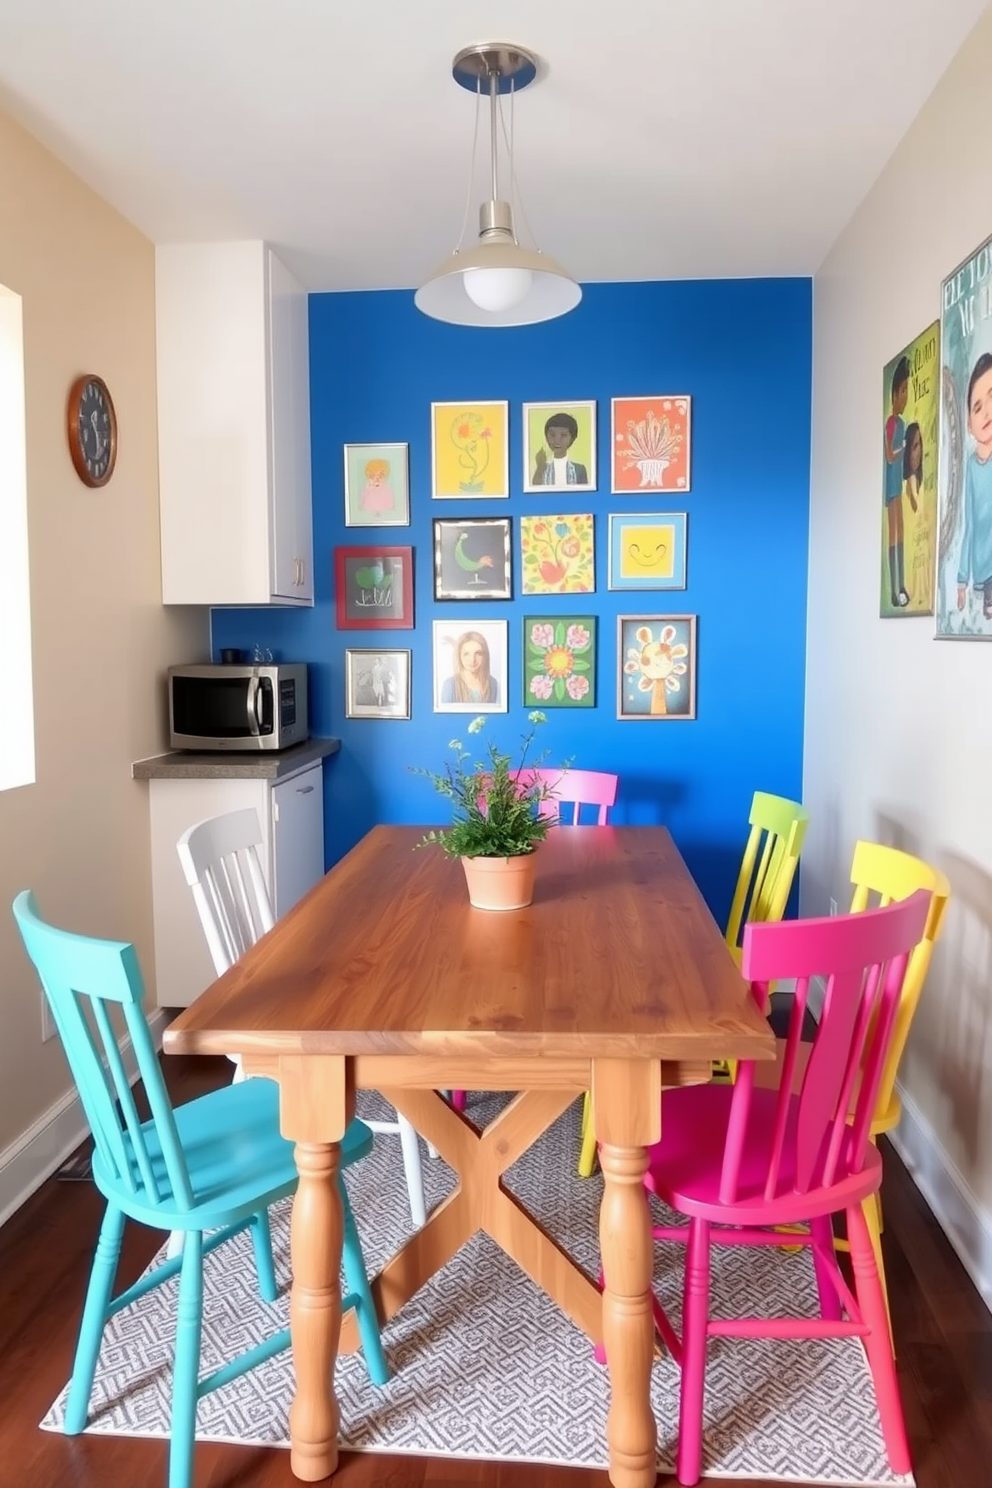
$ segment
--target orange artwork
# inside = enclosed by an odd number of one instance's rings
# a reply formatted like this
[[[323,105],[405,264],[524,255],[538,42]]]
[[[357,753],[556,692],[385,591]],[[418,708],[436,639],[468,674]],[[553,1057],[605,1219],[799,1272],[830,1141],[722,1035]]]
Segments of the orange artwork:
[[[682,493],[690,489],[691,418],[691,397],[682,395],[645,396],[612,399],[611,490],[615,493],[671,490]]]

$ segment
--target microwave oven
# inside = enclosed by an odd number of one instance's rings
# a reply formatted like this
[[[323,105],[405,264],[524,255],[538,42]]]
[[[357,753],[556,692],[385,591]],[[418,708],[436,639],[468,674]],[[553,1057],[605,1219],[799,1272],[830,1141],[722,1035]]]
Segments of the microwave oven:
[[[305,664],[243,665],[202,665],[171,666],[168,670],[168,689],[170,748],[201,751],[278,751],[308,739],[307,669]]]

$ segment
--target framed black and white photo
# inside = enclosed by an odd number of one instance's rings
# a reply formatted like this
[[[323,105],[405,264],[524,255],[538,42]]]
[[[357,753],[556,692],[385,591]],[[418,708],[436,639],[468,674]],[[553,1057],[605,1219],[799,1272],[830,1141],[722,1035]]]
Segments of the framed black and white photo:
[[[512,595],[511,523],[509,518],[473,519],[434,519],[434,587],[436,600],[495,599],[510,599]]]
[[[409,719],[411,715],[411,650],[361,649],[347,649],[345,653],[346,665],[346,718]]]

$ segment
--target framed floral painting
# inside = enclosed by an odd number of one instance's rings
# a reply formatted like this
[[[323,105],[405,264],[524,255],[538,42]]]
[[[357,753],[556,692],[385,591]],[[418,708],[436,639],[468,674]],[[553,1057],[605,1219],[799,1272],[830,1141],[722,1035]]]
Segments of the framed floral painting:
[[[614,494],[669,491],[687,492],[690,488],[691,424],[691,397],[683,395],[659,395],[648,397],[613,398],[611,405],[611,490]]]
[[[479,499],[508,497],[508,404],[504,401],[466,403],[435,403],[431,405],[432,429],[432,494],[434,499]]]
[[[523,408],[523,492],[543,492],[553,489],[590,491],[596,489],[596,401],[576,403],[524,403]]]
[[[342,546],[334,549],[336,625],[338,629],[413,629],[413,551],[412,547],[361,546]]]
[[[345,524],[349,526],[387,527],[410,525],[408,471],[408,446],[404,444],[344,444]]]
[[[596,617],[591,615],[543,615],[523,617],[524,651],[523,699],[525,706],[541,705],[546,707],[591,708],[595,706]]]
[[[523,594],[588,593],[595,590],[594,557],[594,519],[591,513],[547,516],[522,516],[520,520],[521,536],[521,589]]]
[[[620,615],[618,619],[618,698],[617,717],[622,720],[659,721],[669,719],[694,719],[696,715],[696,615]]]

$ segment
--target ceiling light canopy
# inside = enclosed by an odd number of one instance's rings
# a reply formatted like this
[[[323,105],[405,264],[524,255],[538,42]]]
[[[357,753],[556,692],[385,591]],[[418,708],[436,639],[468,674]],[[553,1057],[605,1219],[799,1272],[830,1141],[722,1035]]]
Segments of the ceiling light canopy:
[[[500,198],[498,173],[499,95],[509,93],[512,97],[537,78],[537,58],[522,48],[504,43],[491,43],[464,49],[453,59],[453,80],[478,95],[489,93],[490,111],[491,198],[479,208],[479,242],[466,250],[460,244],[415,294],[415,304],[425,315],[454,324],[487,327],[521,326],[555,318],[573,309],[581,299],[581,288],[556,261],[536,249],[525,248],[517,240],[510,201]],[[511,194],[513,189],[513,161],[511,148],[509,162]]]

